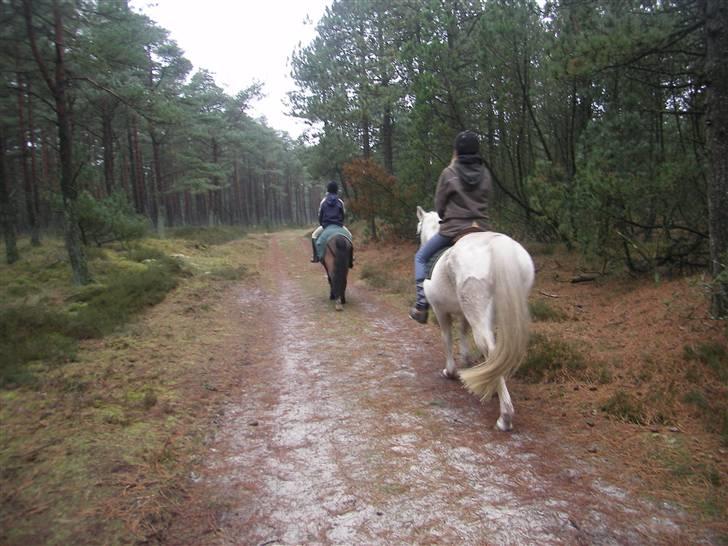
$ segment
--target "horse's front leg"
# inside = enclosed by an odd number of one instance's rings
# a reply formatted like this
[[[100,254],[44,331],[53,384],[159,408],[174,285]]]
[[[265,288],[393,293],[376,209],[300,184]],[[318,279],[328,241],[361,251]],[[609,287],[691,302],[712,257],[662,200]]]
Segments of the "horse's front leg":
[[[440,312],[435,308],[434,309],[436,317],[441,329],[442,338],[445,345],[446,357],[446,368],[441,372],[444,377],[451,379],[457,379],[457,373],[452,344],[452,316],[448,313]]]
[[[508,391],[506,385],[505,380],[502,376],[499,378],[498,389],[498,395],[500,407],[500,415],[496,424],[498,429],[502,431],[510,431],[512,428],[512,422],[514,414],[514,408]]]

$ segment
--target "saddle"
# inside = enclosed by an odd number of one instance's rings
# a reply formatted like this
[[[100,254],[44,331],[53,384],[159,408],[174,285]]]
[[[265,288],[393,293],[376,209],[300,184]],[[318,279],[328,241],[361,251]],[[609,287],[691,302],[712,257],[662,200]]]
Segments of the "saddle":
[[[474,225],[459,232],[453,237],[452,242],[449,246],[443,248],[434,254],[427,263],[427,272],[426,279],[432,279],[432,273],[438,260],[453,246],[461,239],[468,234],[482,232],[486,232],[487,230],[475,225]]]
[[[351,235],[347,228],[331,224],[326,227],[316,240],[315,243],[317,254],[320,260],[323,261],[328,241],[333,237],[339,235],[344,235],[351,243]]]

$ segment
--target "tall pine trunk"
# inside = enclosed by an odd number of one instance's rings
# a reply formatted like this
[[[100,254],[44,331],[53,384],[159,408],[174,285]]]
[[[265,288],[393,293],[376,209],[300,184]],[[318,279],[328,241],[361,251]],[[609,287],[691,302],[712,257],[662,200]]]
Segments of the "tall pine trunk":
[[[6,260],[9,265],[15,262],[19,259],[17,247],[15,221],[15,214],[14,205],[12,199],[12,192],[9,187],[5,164],[5,142],[1,127],[0,129],[0,222],[2,225],[6,251]]]
[[[161,238],[165,238],[166,218],[166,212],[165,201],[163,191],[163,182],[161,156],[161,145],[155,131],[151,129],[150,134],[152,145],[153,160],[154,180],[153,189],[154,201],[156,212],[156,221],[155,225],[157,233]]]
[[[22,75],[19,71],[17,75],[18,85],[17,97],[18,115],[18,134],[21,164],[23,176],[25,199],[26,208],[31,235],[31,244],[38,247],[40,243],[39,215],[36,205],[34,182],[31,171],[29,149],[28,151],[29,132],[26,124],[25,105],[25,101],[26,91]]]
[[[704,0],[704,8],[706,35],[706,57],[705,61],[707,86],[706,99],[706,142],[709,173],[709,185],[708,189],[711,265],[711,271],[714,279],[711,302],[711,311],[715,317],[728,317],[728,68],[728,9],[728,4],[723,0]]]
[[[64,231],[66,247],[71,267],[74,284],[81,285],[91,281],[79,230],[77,203],[78,192],[73,163],[73,144],[71,126],[71,114],[68,104],[67,88],[68,84],[65,60],[65,48],[63,20],[59,0],[54,0],[52,4],[54,56],[54,72],[52,76],[40,52],[34,27],[32,0],[23,0],[23,10],[27,34],[34,59],[53,98],[55,109],[58,134],[59,153],[61,173],[60,182],[63,205]]]
[[[102,104],[102,139],[104,163],[104,176],[105,188],[107,196],[111,195],[114,191],[115,187],[114,170],[115,172],[114,161],[114,143],[112,122],[114,110],[105,99]]]

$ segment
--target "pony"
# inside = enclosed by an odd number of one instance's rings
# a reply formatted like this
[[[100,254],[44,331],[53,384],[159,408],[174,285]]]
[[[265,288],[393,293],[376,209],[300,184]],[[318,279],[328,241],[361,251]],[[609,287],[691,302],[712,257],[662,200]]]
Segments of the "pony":
[[[346,302],[346,293],[348,271],[352,264],[353,246],[350,240],[345,235],[334,235],[328,239],[322,264],[326,272],[328,281],[330,286],[330,300],[334,301],[336,311],[343,311],[343,306]]]
[[[528,298],[535,276],[533,261],[527,251],[518,243],[506,235],[493,232],[478,232],[465,235],[445,251],[434,267],[430,279],[424,281],[425,295],[439,323],[446,351],[446,366],[441,375],[451,379],[459,377],[469,391],[485,402],[497,391],[500,405],[500,414],[495,426],[502,431],[511,431],[514,410],[506,382],[523,360],[527,351],[530,321]],[[440,218],[436,212],[428,212],[417,206],[418,232],[422,246],[438,231]],[[464,367],[473,365],[481,355],[486,358],[481,363],[458,372],[453,354],[451,329],[455,318],[459,318],[460,354]],[[468,339],[471,330],[477,351],[473,349]]]

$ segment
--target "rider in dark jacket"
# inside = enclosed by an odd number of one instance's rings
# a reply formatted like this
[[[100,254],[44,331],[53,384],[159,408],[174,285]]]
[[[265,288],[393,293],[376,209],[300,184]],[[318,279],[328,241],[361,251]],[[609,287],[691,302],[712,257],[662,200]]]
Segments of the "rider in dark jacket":
[[[312,249],[313,253],[311,263],[319,261],[316,249],[316,240],[326,227],[333,225],[344,226],[346,212],[343,200],[338,197],[338,185],[336,181],[330,181],[327,185],[327,194],[320,203],[318,217],[320,226],[312,233]]]
[[[338,196],[338,184],[335,182],[330,182],[327,187],[327,194],[320,204],[319,213],[319,224],[324,228],[332,224],[340,226],[344,226],[345,212],[344,202]]]
[[[427,323],[429,305],[426,299],[423,285],[426,275],[427,263],[437,251],[452,244],[454,238],[468,228],[488,230],[490,222],[488,211],[489,198],[492,190],[492,177],[479,154],[479,139],[473,131],[465,131],[458,134],[454,143],[454,152],[452,161],[442,172],[438,181],[435,197],[436,210],[441,219],[439,231],[415,254],[416,304],[410,311],[410,317],[421,323]]]

